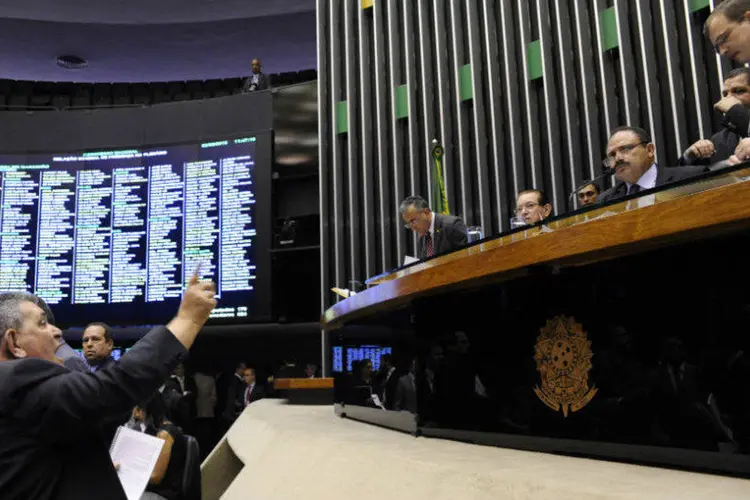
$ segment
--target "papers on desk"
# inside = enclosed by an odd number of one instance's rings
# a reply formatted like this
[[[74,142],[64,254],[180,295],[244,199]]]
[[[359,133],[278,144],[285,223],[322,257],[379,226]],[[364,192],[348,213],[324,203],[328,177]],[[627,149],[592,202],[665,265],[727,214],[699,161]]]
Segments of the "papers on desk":
[[[419,258],[418,260],[417,258],[407,255],[404,257],[404,261],[403,265],[405,266],[414,263],[419,262]]]
[[[113,463],[119,464],[118,475],[128,500],[139,500],[146,488],[161,452],[164,440],[121,426],[118,429],[110,449],[110,455]]]
[[[330,289],[332,291],[343,298],[347,298],[351,296],[356,295],[357,292],[352,291],[348,289],[344,289],[335,287]]]

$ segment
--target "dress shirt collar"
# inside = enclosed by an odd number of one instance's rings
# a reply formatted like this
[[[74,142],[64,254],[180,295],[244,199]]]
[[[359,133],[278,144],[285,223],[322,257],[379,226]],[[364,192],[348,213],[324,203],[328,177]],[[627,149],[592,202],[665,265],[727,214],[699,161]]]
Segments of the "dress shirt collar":
[[[657,165],[653,164],[638,180],[636,183],[640,186],[642,190],[651,189],[656,187],[657,171]],[[629,191],[632,184],[626,182],[627,187]]]

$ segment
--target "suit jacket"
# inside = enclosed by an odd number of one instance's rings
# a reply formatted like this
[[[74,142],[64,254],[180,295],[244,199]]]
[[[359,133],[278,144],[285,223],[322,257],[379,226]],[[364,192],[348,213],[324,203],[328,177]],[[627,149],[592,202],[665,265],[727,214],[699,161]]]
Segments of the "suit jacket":
[[[265,90],[270,87],[269,81],[267,75],[263,73],[258,73],[258,83],[255,89],[251,88],[252,84],[252,75],[248,76],[245,80],[243,86],[243,93],[246,93],[254,91]]]
[[[165,327],[157,327],[140,340],[120,361],[94,373],[72,373],[59,364],[35,358],[29,358],[0,362],[0,493],[3,500],[68,500],[94,498],[127,500],[109,455],[107,444],[97,430],[102,419],[124,413],[155,391],[187,351]]]
[[[230,378],[228,384],[226,401],[226,405],[223,410],[222,415],[227,421],[232,422],[237,418],[244,408],[244,393],[246,386],[245,382],[233,373]]]
[[[246,394],[247,390],[243,391],[243,407],[248,405],[265,397],[265,393],[263,387],[256,381],[255,385],[249,395]]]
[[[715,153],[709,158],[701,159],[693,158],[685,154],[677,161],[679,166],[713,165],[726,160],[732,156],[740,141],[743,137],[739,135],[727,127],[714,135],[711,139],[715,148]]]
[[[110,356],[106,358],[97,366],[96,372],[97,371],[110,367],[112,365],[118,363]],[[89,371],[90,371],[91,365],[87,363],[89,367]]]
[[[184,381],[185,387],[185,391],[183,391],[178,379],[174,375],[166,382],[164,392],[172,391],[177,395],[170,410],[173,422],[184,429],[184,431],[188,433],[192,431],[192,423],[197,413],[196,406],[197,388],[194,379],[190,376],[186,376]]]
[[[409,373],[398,378],[394,399],[395,399],[392,409],[399,411],[408,411],[414,414],[417,414],[417,392],[416,379],[414,375]]]
[[[65,367],[72,372],[77,372],[86,373],[90,371],[87,363],[67,344],[63,343],[58,348],[55,354],[58,358],[62,360]]]
[[[708,166],[672,167],[661,167],[657,165],[657,174],[655,187],[659,187],[671,183],[676,182],[698,175],[708,171]],[[602,203],[620,198],[627,195],[627,183],[618,180],[613,187],[603,192],[597,199],[597,203]]]
[[[435,218],[433,242],[434,255],[446,253],[456,250],[467,244],[468,240],[468,236],[466,227],[463,221],[458,217],[433,213]],[[425,236],[418,238],[417,258],[424,259],[427,257],[426,253]]]

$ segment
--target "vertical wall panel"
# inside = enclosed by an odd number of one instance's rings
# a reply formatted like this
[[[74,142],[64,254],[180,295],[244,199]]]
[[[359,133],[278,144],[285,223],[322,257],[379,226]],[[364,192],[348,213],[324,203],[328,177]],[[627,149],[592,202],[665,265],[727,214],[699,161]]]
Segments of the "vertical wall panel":
[[[599,109],[596,102],[596,78],[594,60],[594,51],[598,44],[592,38],[592,33],[598,40],[598,33],[595,26],[590,26],[589,21],[590,10],[585,2],[572,2],[578,53],[577,79],[581,90],[580,101],[583,124],[582,132],[586,146],[586,153],[583,161],[586,167],[587,179],[593,179],[599,175],[602,155],[600,142],[601,132],[597,115]],[[584,182],[581,180],[576,183]]]
[[[449,52],[447,36],[446,0],[434,0],[433,7],[433,27],[435,39],[435,65],[437,76],[436,82],[439,106],[438,121],[440,133],[438,139],[444,147],[444,179],[450,208],[455,212],[458,198],[455,191],[455,185],[453,173],[454,143],[454,125],[452,116],[450,90],[453,86],[451,76],[451,71],[447,59]]]
[[[329,251],[331,246],[330,241],[330,233],[332,229],[329,223],[330,212],[328,208],[328,202],[330,198],[329,181],[330,183],[329,167],[330,136],[334,128],[329,119],[328,57],[327,0],[316,0],[318,81],[318,119],[319,171],[320,235],[320,256],[321,312],[330,304],[330,300],[326,292],[331,288]],[[321,331],[321,374],[326,377],[330,372],[328,364],[328,336],[325,331]]]
[[[465,0],[467,29],[468,31],[469,61],[471,65],[472,83],[472,116],[474,135],[474,157],[469,160],[473,165],[473,169],[467,168],[468,175],[475,176],[476,193],[473,193],[477,203],[478,211],[474,218],[474,223],[480,225],[485,233],[491,232],[492,227],[490,210],[489,177],[487,148],[488,147],[485,102],[483,90],[487,85],[483,79],[483,68],[482,49],[480,39],[483,26],[479,21],[478,0]]]
[[[366,279],[362,272],[361,261],[361,254],[362,248],[360,234],[362,226],[360,215],[360,194],[362,190],[360,186],[360,160],[358,149],[360,141],[358,116],[361,108],[358,98],[359,81],[358,62],[358,43],[355,35],[357,19],[357,11],[361,10],[359,4],[348,0],[344,0],[344,44],[346,83],[347,113],[349,124],[346,143],[348,164],[346,165],[348,177],[346,190],[341,197],[347,200],[348,242],[349,249],[348,262],[349,269],[344,286],[348,287],[351,281],[362,281]]]
[[[391,140],[388,146],[392,152],[391,166],[392,170],[393,192],[394,197],[389,208],[392,222],[392,226],[396,236],[396,261],[401,262],[406,252],[405,232],[402,227],[398,209],[400,201],[405,197],[404,180],[406,173],[406,167],[404,159],[404,141],[399,129],[403,125],[397,121],[395,89],[402,84],[404,69],[401,64],[402,52],[399,29],[400,7],[400,0],[387,0],[387,24],[388,54],[390,81],[389,79],[390,92],[393,97],[389,103]]]
[[[378,250],[375,235],[375,223],[376,218],[375,203],[375,186],[373,156],[373,144],[375,143],[373,121],[374,116],[372,102],[373,91],[372,78],[374,71],[371,50],[372,39],[371,34],[372,23],[371,10],[357,9],[359,70],[359,96],[361,140],[360,144],[361,154],[361,164],[360,169],[362,180],[363,217],[362,221],[364,236],[363,245],[361,249],[365,256],[364,271],[364,277],[373,276],[379,272],[376,266],[376,255]],[[354,193],[355,197],[360,194]]]
[[[551,186],[547,193],[551,201],[554,213],[558,214],[566,211],[566,196],[563,186],[563,168],[561,156],[560,127],[559,119],[561,110],[568,103],[559,101],[553,61],[553,43],[552,28],[550,20],[548,0],[536,0],[538,29],[540,36],[543,69],[544,73],[543,84],[544,122],[546,126],[542,133],[545,134],[543,141],[545,145],[544,150],[544,168],[548,174],[549,182],[536,185],[540,187]]]
[[[332,184],[327,196],[332,197],[333,212],[329,216],[329,223],[333,222],[333,263],[334,276],[333,285],[339,287],[348,287],[348,279],[345,271],[346,257],[344,250],[345,226],[343,196],[345,196],[345,189],[343,177],[344,166],[342,157],[343,141],[342,137],[336,135],[337,105],[344,95],[342,87],[341,40],[340,10],[342,0],[329,0],[329,48],[330,108],[329,119],[334,124],[330,160]]]
[[[494,181],[491,194],[495,199],[497,226],[497,232],[503,232],[509,228],[509,209],[510,203],[506,192],[508,183],[505,165],[506,157],[504,140],[506,135],[513,141],[514,132],[511,127],[505,126],[506,122],[503,115],[502,74],[499,52],[499,43],[497,21],[496,2],[489,0],[482,0],[482,4],[484,23],[484,40],[486,58],[485,62],[487,69],[487,92],[488,100],[487,105],[490,118],[488,128],[490,147],[489,166],[494,172]],[[484,228],[485,234],[493,234],[492,228]],[[515,162],[512,154],[510,161]],[[512,115],[512,110],[508,108],[508,112]]]
[[[421,94],[421,126],[422,130],[421,141],[417,146],[422,152],[422,163],[425,167],[425,173],[423,177],[426,188],[424,192],[428,200],[432,199],[432,159],[431,146],[432,140],[436,138],[435,109],[435,80],[433,76],[435,63],[433,55],[431,28],[432,19],[430,15],[430,5],[433,0],[417,0],[416,4],[418,23],[418,33],[420,68],[420,81],[419,90]]]
[[[376,0],[365,10],[357,0],[317,0],[318,40],[322,307],[328,307],[335,298],[328,290],[397,267],[406,252],[413,253],[415,240],[404,228],[397,208],[402,198],[410,193],[431,197],[431,141],[436,137],[444,145],[444,175],[451,212],[463,216],[467,223],[481,225],[487,238],[507,229],[518,191],[534,187],[546,190],[558,213],[566,210],[571,188],[599,174],[609,132],[616,127],[630,123],[648,127],[657,145],[660,164],[671,164],[696,138],[709,137],[721,123],[711,106],[719,97],[722,77],[734,66],[715,56],[701,32],[708,10],[691,12],[687,0]],[[530,43],[535,47],[533,75],[528,60]],[[348,125],[337,129],[339,115]]]
[[[380,223],[379,227],[381,244],[379,249],[381,273],[395,266],[392,258],[391,215],[392,209],[390,187],[390,168],[388,151],[391,147],[388,135],[388,124],[390,117],[387,85],[388,87],[388,75],[386,61],[386,30],[384,0],[379,0],[374,3],[373,9],[374,21],[374,51],[375,55],[374,68],[376,103],[377,172],[380,189],[380,198],[378,202]]]
[[[466,34],[463,23],[461,0],[448,0],[450,8],[450,25],[452,53],[453,57],[449,64],[451,73],[450,77],[455,91],[453,95],[453,103],[456,119],[456,128],[453,142],[456,146],[455,157],[457,159],[458,175],[455,181],[454,190],[460,193],[459,200],[453,211],[466,219],[467,224],[473,224],[472,198],[470,178],[471,172],[470,168],[468,126],[469,128],[468,109],[461,99],[459,90],[461,85],[460,78],[460,68],[465,64],[464,41]]]

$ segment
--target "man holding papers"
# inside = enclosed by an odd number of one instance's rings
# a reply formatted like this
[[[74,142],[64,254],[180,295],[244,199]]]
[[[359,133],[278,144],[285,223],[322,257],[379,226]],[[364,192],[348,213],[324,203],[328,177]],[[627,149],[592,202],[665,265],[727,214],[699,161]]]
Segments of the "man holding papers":
[[[100,421],[127,411],[155,391],[167,378],[181,356],[185,355],[216,304],[214,283],[199,280],[197,272],[191,279],[176,316],[167,326],[154,328],[115,364],[94,373],[73,373],[64,368],[55,357],[54,326],[49,323],[37,297],[24,293],[0,293],[0,496],[3,500],[104,498],[114,500],[122,500],[126,497],[109,455],[107,445],[98,431]]]

